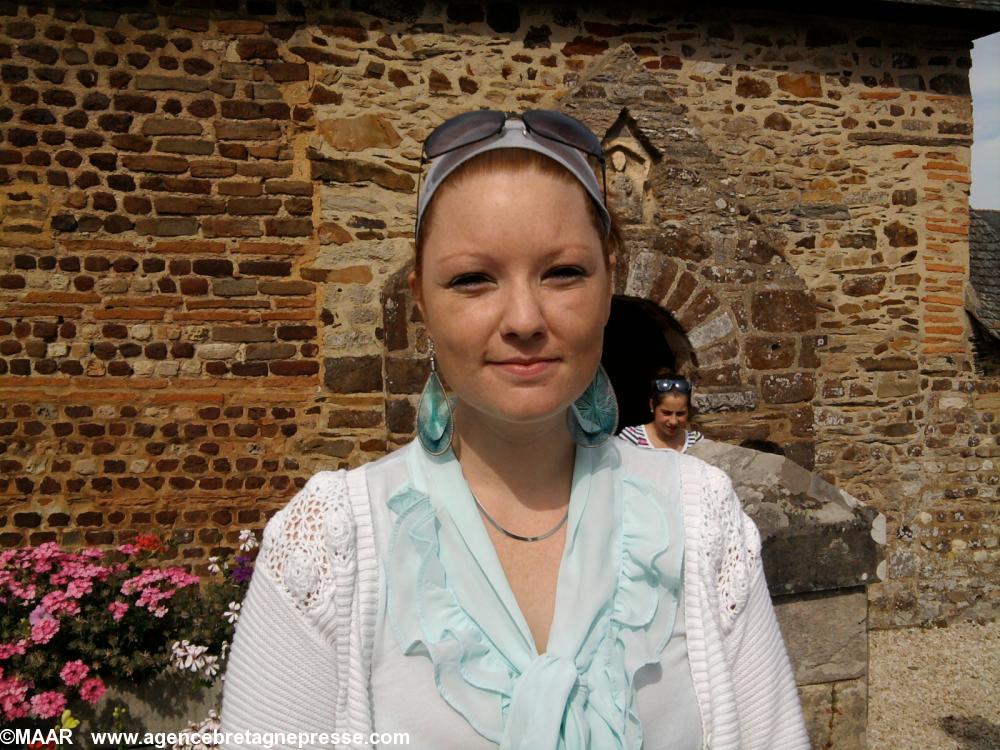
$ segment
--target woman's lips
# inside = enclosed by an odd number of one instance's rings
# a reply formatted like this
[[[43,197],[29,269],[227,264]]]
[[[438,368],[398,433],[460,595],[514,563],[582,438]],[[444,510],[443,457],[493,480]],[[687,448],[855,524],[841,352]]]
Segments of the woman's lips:
[[[558,360],[550,359],[545,360],[538,360],[530,362],[495,362],[493,364],[509,374],[519,377],[535,377],[545,372],[550,368],[555,365]]]

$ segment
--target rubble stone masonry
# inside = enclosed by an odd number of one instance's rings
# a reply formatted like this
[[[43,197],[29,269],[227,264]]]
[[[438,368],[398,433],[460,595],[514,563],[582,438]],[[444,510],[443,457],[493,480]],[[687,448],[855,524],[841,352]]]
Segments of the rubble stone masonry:
[[[887,515],[889,544],[885,579],[869,589],[872,623],[879,627],[996,616],[999,381],[973,372],[963,296],[968,274],[968,205],[971,128],[969,33],[939,25],[908,25],[904,9],[895,22],[668,3],[647,12],[616,4],[521,6],[509,3],[352,2],[347,4],[222,0],[116,10],[79,3],[47,5],[0,2],[0,547],[43,542],[113,546],[149,530],[175,534],[181,560],[202,572],[207,556],[235,547],[240,528],[260,528],[316,470],[358,465],[408,440],[427,367],[427,342],[406,289],[421,141],[441,120],[470,108],[559,108],[588,122],[608,144],[608,188],[629,242],[615,281],[619,296],[655,303],[676,329],[673,352],[697,382],[705,432],[722,440],[772,440],[797,461]]]

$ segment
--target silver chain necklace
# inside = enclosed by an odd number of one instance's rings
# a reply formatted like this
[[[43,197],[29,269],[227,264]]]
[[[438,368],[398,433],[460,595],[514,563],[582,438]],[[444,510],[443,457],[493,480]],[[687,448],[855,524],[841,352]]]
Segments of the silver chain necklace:
[[[506,536],[515,540],[525,542],[534,542],[541,541],[550,537],[556,533],[566,522],[568,518],[569,508],[568,506],[565,514],[555,527],[541,535],[533,536],[523,536],[512,532],[506,529],[497,522],[486,510],[475,495],[469,489],[479,510],[491,525]]]

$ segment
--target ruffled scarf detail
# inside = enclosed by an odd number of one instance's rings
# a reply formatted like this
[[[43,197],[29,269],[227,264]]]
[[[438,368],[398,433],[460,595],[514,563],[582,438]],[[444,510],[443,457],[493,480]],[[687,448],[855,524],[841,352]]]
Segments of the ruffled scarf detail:
[[[546,653],[539,655],[452,452],[433,458],[411,444],[409,450],[410,480],[387,501],[396,516],[387,563],[387,616],[399,646],[408,655],[424,654],[432,660],[437,691],[477,732],[504,750],[537,750],[575,748],[641,748],[642,730],[635,706],[634,676],[646,664],[656,663],[671,636],[681,591],[682,521],[679,510],[679,477],[668,487],[655,487],[640,479],[622,476],[617,450],[610,444],[596,448],[577,448],[566,541],[558,577],[555,610]]]

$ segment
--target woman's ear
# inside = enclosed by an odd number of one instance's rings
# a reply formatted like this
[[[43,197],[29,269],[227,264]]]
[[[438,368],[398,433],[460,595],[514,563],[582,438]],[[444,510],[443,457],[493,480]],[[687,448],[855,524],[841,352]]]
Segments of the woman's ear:
[[[421,320],[426,324],[426,318],[419,275],[418,275],[415,269],[410,271],[407,277],[407,281],[411,294],[414,299],[421,316]]]

